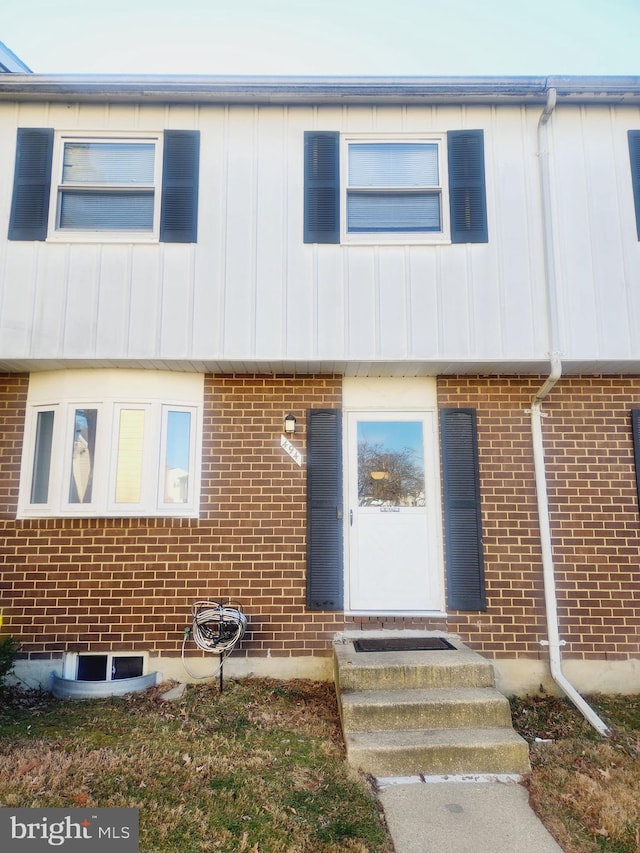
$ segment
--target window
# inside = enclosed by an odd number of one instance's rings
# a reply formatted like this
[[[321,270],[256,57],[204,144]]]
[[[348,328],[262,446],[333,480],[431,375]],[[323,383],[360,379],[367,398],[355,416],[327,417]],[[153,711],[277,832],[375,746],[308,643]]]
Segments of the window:
[[[70,680],[85,681],[111,681],[137,677],[146,674],[147,666],[147,654],[116,652],[118,653],[66,653],[63,662],[63,677]]]
[[[310,131],[305,133],[304,158],[304,242],[309,243],[468,243],[488,241],[484,159],[484,135],[482,130],[457,130],[444,134],[373,137],[360,135],[342,136],[336,131]]]
[[[23,517],[60,516],[197,516],[199,501],[199,469],[203,391],[203,378],[198,375],[143,371],[81,370],[34,374],[30,378],[19,513]]]
[[[9,236],[9,240],[95,240],[98,234],[101,240],[181,242],[197,242],[197,225],[199,153],[199,131],[177,131],[152,134],[83,134],[56,133],[48,128],[20,128],[18,132]]]
[[[116,140],[67,139],[63,137],[59,144],[60,163],[56,205],[56,231],[128,231],[152,234],[157,221],[156,204],[158,173],[156,166],[158,139]]]
[[[346,140],[346,231],[347,235],[362,234],[378,234],[397,235],[426,234],[441,235],[446,232],[443,214],[441,177],[442,171],[439,140],[390,141],[379,142]]]

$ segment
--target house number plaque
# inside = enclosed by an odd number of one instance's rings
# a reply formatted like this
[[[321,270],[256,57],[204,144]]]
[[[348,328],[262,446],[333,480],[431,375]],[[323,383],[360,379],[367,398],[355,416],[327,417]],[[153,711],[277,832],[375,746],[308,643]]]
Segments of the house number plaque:
[[[281,446],[290,457],[295,461],[298,466],[302,466],[302,455],[287,438],[283,435],[281,435]]]

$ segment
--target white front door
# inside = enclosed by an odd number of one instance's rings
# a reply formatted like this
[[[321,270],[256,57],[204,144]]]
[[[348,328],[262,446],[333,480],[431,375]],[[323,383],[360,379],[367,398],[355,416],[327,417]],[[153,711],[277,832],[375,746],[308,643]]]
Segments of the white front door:
[[[439,554],[439,508],[437,504],[435,412],[363,411],[349,413],[347,427],[348,487],[348,517],[346,521],[348,545],[348,598],[350,611],[413,612],[438,611],[442,609],[441,576]]]

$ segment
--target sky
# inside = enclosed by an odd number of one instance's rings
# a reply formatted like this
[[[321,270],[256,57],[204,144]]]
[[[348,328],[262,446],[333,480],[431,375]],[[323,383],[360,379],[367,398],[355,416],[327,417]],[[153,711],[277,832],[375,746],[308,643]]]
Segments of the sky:
[[[495,75],[640,75],[640,0],[377,0],[106,0],[0,0],[0,40],[37,74],[131,74],[456,76]]]

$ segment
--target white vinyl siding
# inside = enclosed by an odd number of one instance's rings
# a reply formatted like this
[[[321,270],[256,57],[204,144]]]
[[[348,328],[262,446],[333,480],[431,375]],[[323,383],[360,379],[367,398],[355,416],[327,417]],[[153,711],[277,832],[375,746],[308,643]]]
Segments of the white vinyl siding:
[[[543,372],[548,366],[549,341],[546,318],[545,273],[537,133],[540,105],[351,105],[293,106],[77,104],[71,113],[64,103],[15,105],[0,102],[0,197],[5,214],[10,210],[18,125],[77,129],[77,136],[121,138],[127,128],[143,139],[166,127],[201,129],[199,242],[155,245],[146,240],[53,240],[27,244],[4,239],[0,272],[0,366],[29,373],[34,362],[50,370],[66,363],[149,365],[215,372],[273,371],[344,372],[350,375],[476,371],[484,364],[501,371]],[[629,161],[628,129],[640,127],[637,108],[622,104],[603,106],[559,105],[553,114],[551,168],[563,362],[623,372],[640,359],[640,255]],[[303,243],[304,132],[315,129],[337,131],[344,137],[374,140],[427,139],[461,128],[483,128],[490,243],[474,245],[397,241],[351,235],[347,245],[316,246]]]

